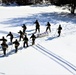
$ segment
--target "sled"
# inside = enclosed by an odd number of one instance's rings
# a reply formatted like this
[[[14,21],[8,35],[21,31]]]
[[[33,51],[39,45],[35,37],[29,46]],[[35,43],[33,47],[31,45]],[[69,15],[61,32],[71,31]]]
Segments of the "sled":
[[[44,33],[39,33],[36,35],[38,39],[39,38],[44,37],[49,35],[49,33],[47,32],[42,32]]]

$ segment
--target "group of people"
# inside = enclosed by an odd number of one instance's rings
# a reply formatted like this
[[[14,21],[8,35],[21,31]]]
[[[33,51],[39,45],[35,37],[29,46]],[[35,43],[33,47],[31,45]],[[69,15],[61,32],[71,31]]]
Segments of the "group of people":
[[[23,30],[21,32],[21,29],[18,33],[19,35],[19,39],[18,41],[16,38],[14,42],[13,40],[14,36],[13,36],[12,32],[9,32],[6,37],[10,36],[10,43],[15,45],[15,53],[17,53],[19,45],[20,45],[19,41],[21,41],[22,38],[23,42],[23,47],[25,47],[25,44],[27,48],[28,46],[28,42],[29,40],[27,36],[26,31],[27,28],[25,24],[23,24],[22,27]],[[36,39],[35,33],[38,31],[40,34],[40,26],[38,21],[37,19],[34,23],[36,24],[35,28],[36,26],[35,31],[36,32],[32,34],[30,38],[31,40],[32,38],[32,45],[36,44],[35,43],[35,39]],[[6,51],[8,47],[8,46],[7,42],[6,44],[7,40],[3,35],[2,39],[0,39],[1,42],[2,40],[1,46],[3,51],[4,57],[6,55]],[[49,22],[47,22],[46,32],[49,30],[51,33],[51,26]],[[62,29],[61,25],[59,25],[58,30],[58,37],[59,37]]]
[[[39,33],[40,31],[40,25],[37,19],[35,22],[36,26],[35,33],[37,32],[37,29]],[[47,33],[48,29],[51,33],[51,26],[49,22],[48,21],[46,27],[47,25],[46,30]]]
[[[15,45],[15,53],[17,53],[18,49],[18,48],[20,44],[19,42],[20,42],[22,38],[23,42],[23,47],[25,47],[25,44],[27,48],[28,46],[28,41],[29,41],[27,36],[26,33],[25,33],[27,28],[25,24],[23,24],[22,28],[23,28],[22,32],[21,30],[18,32],[19,36],[19,40],[15,39],[17,40],[13,41],[14,36],[13,36],[12,32],[9,32],[6,36],[6,37],[10,36],[10,43]],[[2,40],[1,46],[3,51],[4,57],[6,55],[6,51],[8,47],[8,46],[7,42],[6,44],[7,40],[4,36],[0,39],[1,42]],[[36,44],[35,43],[35,41],[36,37],[33,33],[30,38],[31,39],[32,37],[32,45]]]
[[[39,33],[40,31],[40,25],[38,21],[38,20],[35,21],[36,27],[35,32],[37,32],[37,29]],[[51,32],[51,25],[48,21],[46,27],[46,33],[49,29],[49,32]],[[60,36],[62,28],[60,24],[58,28],[57,27],[58,33],[58,38]]]

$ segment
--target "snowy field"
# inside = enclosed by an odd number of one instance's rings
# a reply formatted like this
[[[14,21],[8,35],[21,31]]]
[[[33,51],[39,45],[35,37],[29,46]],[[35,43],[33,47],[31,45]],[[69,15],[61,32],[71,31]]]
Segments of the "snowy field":
[[[9,41],[9,37],[6,37],[10,30],[13,33],[14,37],[15,37],[13,41],[17,38],[18,40],[19,38],[18,31],[23,29],[21,28],[22,24],[26,24],[27,28],[26,32],[29,39],[29,46],[28,48],[23,48],[23,41],[20,42],[20,44],[19,48],[18,53],[15,53],[14,50],[14,45],[9,45],[8,49],[7,50],[7,55],[4,57],[2,57],[3,53],[1,46],[0,47],[0,75],[76,75],[76,16],[71,15],[69,14],[70,12],[66,9],[67,10],[62,10],[62,8],[57,7],[49,5],[37,6],[31,5],[33,6],[16,6],[4,7],[0,6],[0,37],[1,39],[3,35],[4,36],[8,39],[7,44]],[[40,24],[40,28],[41,33],[46,31],[46,25],[48,21],[50,22],[51,26],[51,33],[49,33],[49,36],[44,37],[36,39],[36,44],[34,46],[30,46],[31,45],[31,41],[30,37],[31,35],[35,30],[35,25],[34,23],[37,18]],[[58,36],[57,31],[57,29],[59,25],[60,23],[62,27],[62,32],[60,37],[56,37]],[[1,45],[1,40],[0,43]]]

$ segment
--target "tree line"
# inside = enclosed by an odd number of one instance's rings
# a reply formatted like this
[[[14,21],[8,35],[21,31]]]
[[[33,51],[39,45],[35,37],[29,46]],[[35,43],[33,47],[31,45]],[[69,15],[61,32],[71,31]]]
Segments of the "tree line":
[[[31,4],[42,3],[47,1],[52,4],[59,6],[63,6],[67,5],[69,10],[71,13],[72,14],[76,13],[75,12],[76,6],[76,0],[0,0],[1,1],[3,1],[1,2],[6,4],[9,5],[9,3],[14,3],[14,2],[18,4],[19,5],[27,5]]]
[[[63,6],[67,5],[69,10],[71,13],[72,14],[76,13],[75,12],[76,6],[76,0],[50,0],[51,3],[58,6]]]
[[[19,5],[26,5],[31,4],[40,3],[44,1],[42,0],[2,0],[2,3],[9,4],[10,3],[14,3],[14,2],[18,4]]]

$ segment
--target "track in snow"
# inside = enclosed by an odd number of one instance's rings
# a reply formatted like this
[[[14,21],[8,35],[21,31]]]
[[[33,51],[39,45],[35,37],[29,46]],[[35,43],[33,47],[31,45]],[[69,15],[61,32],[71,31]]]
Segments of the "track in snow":
[[[74,75],[76,75],[76,66],[75,66],[61,57],[57,55],[49,50],[48,50],[44,47],[39,44],[36,45],[32,47],[35,48],[37,50],[50,58],[62,66]]]

